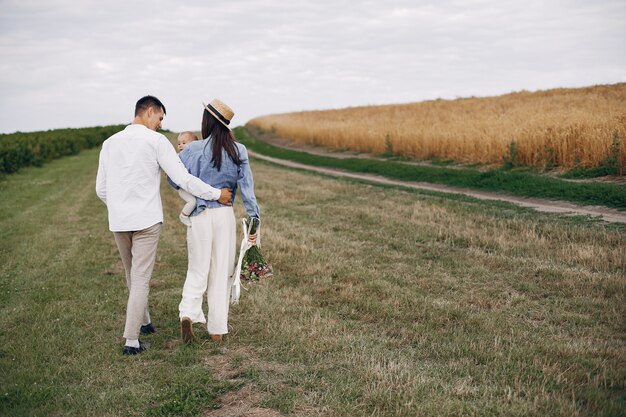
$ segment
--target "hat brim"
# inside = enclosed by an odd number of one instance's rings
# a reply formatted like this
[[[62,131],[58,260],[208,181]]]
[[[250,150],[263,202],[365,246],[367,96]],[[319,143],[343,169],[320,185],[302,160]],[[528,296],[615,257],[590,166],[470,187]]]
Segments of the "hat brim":
[[[216,112],[212,110],[211,109],[208,105],[203,102],[202,103],[203,105],[205,110],[209,112],[212,115],[222,124],[230,130],[230,129],[229,125],[225,123],[222,119],[223,119],[223,116]]]

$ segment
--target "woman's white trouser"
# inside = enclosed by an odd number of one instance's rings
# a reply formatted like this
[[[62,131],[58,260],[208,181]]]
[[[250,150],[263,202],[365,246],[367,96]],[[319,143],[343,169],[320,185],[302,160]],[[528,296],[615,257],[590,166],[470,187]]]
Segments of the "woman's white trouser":
[[[190,217],[191,225],[187,232],[188,254],[188,269],[179,307],[179,318],[188,317],[194,322],[206,323],[209,334],[219,335],[228,333],[229,292],[230,288],[229,279],[234,270],[234,265],[236,238],[236,223],[233,208],[228,206],[211,209],[206,209],[198,215]],[[208,321],[202,310],[203,294],[207,291]]]

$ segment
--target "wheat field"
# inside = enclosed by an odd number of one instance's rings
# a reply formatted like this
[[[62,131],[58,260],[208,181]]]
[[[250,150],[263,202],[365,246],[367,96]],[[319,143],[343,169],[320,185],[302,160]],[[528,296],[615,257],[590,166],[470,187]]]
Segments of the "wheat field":
[[[557,89],[535,92],[517,92],[495,97],[424,101],[417,103],[349,108],[334,110],[310,111],[263,116],[251,120],[248,124],[296,142],[323,146],[336,149],[389,154],[414,158],[451,160],[462,163],[501,164],[506,161],[515,165],[545,168],[594,168],[611,161],[622,174],[626,165],[626,83],[572,89]]]

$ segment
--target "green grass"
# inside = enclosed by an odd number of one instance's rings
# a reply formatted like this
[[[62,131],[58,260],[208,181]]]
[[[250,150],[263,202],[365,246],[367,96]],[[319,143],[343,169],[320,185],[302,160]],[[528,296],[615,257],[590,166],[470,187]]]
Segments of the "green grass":
[[[434,158],[431,162],[433,165],[444,166],[454,165],[455,163],[455,161],[451,160],[443,160],[438,158]]]
[[[601,205],[626,211],[626,187],[621,184],[575,183],[522,171],[501,169],[482,171],[470,169],[450,169],[443,167],[431,167],[411,165],[395,161],[386,161],[351,158],[342,159],[305,153],[277,147],[256,139],[243,127],[239,127],[234,130],[238,140],[251,149],[265,155],[312,165],[343,169],[349,171],[375,174],[399,180],[437,183],[458,187],[465,187],[480,190],[502,192],[521,197],[532,197],[561,200],[590,205]]]
[[[0,415],[149,416],[199,415],[229,404],[238,395],[251,406],[270,408],[285,415],[390,416],[562,416],[617,416],[626,408],[624,358],[626,354],[623,319],[626,315],[626,227],[540,213],[507,204],[342,181],[291,170],[252,160],[256,189],[263,216],[263,252],[274,264],[275,276],[270,280],[246,286],[239,305],[231,309],[231,334],[223,344],[214,344],[200,326],[195,328],[199,341],[188,347],[179,342],[177,309],[186,267],[184,228],[175,219],[183,203],[168,186],[162,186],[166,220],[151,286],[150,305],[157,334],[144,338],[152,343],[151,349],[135,358],[121,355],[126,292],[121,264],[106,219],[106,210],[94,193],[98,151],[94,149],[2,178],[0,188]],[[236,205],[238,218],[243,215],[240,199]]]
[[[572,179],[581,179],[594,178],[611,175],[615,175],[616,170],[614,166],[606,165],[602,165],[592,168],[576,168],[569,171],[560,175],[561,178]]]
[[[176,299],[186,262],[184,257],[171,258],[162,253],[159,257],[153,292],[155,319],[160,333],[148,338],[157,348],[138,358],[124,357],[121,353],[126,291],[118,255],[106,222],[105,206],[95,196],[94,187],[98,150],[94,149],[75,156],[54,161],[42,168],[27,168],[0,181],[0,227],[2,238],[0,245],[0,302],[2,314],[0,364],[1,373],[0,415],[132,415],[157,415],[164,416],[197,414],[203,407],[211,407],[215,398],[228,387],[228,383],[212,380],[210,372],[201,364],[199,351],[182,347],[162,349],[167,342],[177,339]],[[159,293],[171,293],[173,297],[159,297]]]

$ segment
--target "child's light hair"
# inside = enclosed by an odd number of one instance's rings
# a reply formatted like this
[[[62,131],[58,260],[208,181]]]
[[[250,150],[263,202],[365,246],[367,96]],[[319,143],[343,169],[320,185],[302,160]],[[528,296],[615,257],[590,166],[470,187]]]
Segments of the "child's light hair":
[[[179,140],[185,137],[185,136],[189,136],[190,141],[193,141],[198,140],[198,136],[194,133],[190,131],[186,131],[179,133],[179,134],[177,139]]]
[[[179,152],[183,150],[188,143],[199,140],[196,134],[190,131],[184,131],[179,134],[177,140],[177,148]]]

